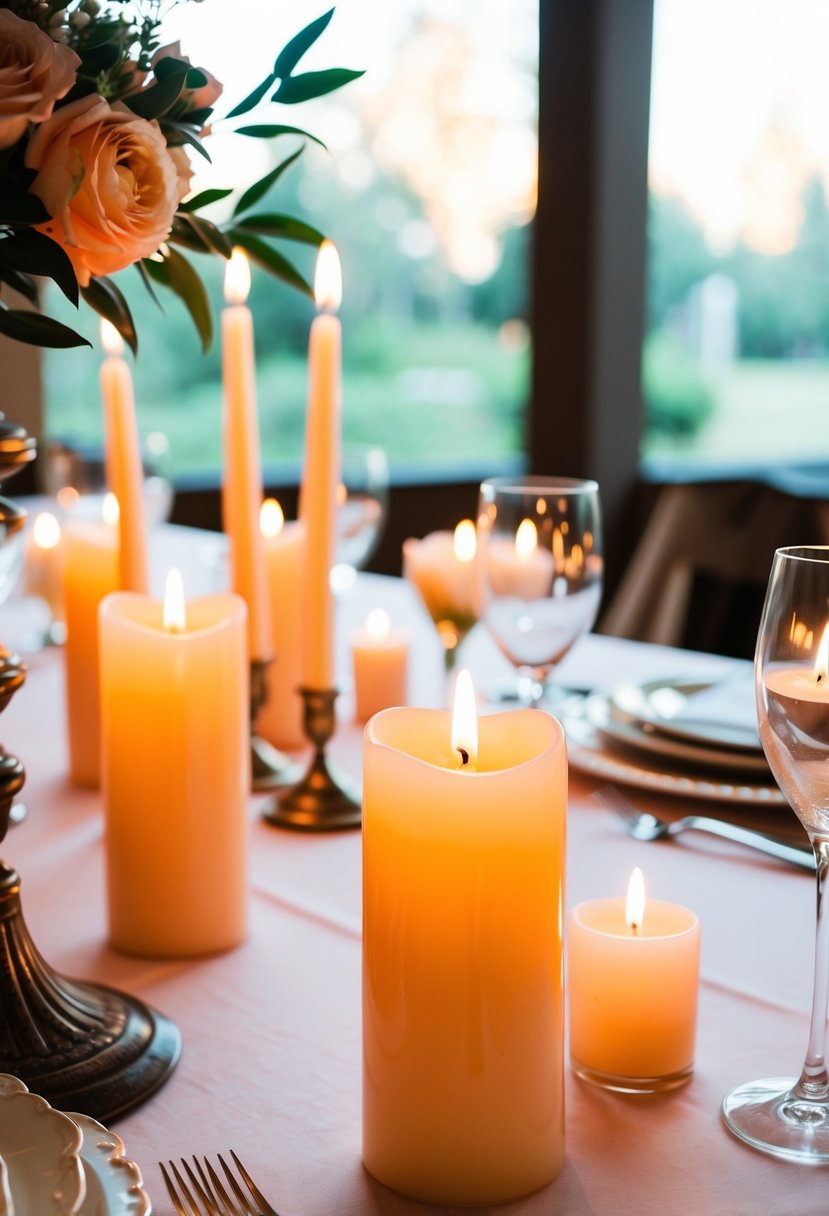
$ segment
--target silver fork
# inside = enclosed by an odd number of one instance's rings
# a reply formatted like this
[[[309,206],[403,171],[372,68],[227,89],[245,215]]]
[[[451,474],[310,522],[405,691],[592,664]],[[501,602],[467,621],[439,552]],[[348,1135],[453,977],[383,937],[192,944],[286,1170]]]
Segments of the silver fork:
[[[697,815],[690,815],[671,822],[660,819],[649,812],[640,811],[631,804],[614,787],[607,787],[597,793],[617,814],[625,824],[629,834],[638,840],[649,841],[673,837],[687,830],[703,831],[758,850],[776,858],[814,872],[815,868],[815,857],[811,847],[797,845],[770,834],[750,829],[725,821]]]
[[[169,1173],[162,1162],[158,1164],[178,1216],[279,1216],[276,1211],[265,1198],[234,1151],[229,1151],[247,1191],[243,1190],[235,1175],[220,1154],[216,1157],[225,1177],[225,1184],[207,1157],[203,1158],[203,1165],[195,1155],[192,1167],[185,1159],[181,1160],[181,1172],[173,1161],[168,1161]]]

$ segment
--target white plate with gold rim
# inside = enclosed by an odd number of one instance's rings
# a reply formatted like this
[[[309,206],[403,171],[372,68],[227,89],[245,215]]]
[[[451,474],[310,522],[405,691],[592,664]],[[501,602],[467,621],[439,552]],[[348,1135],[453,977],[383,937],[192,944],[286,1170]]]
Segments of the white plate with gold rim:
[[[73,1113],[68,1116],[79,1128],[83,1139],[80,1151],[86,1178],[86,1196],[76,1216],[149,1216],[152,1210],[149,1197],[143,1187],[142,1175],[137,1164],[126,1157],[124,1143],[118,1136],[88,1116]]]
[[[83,1137],[77,1125],[63,1113],[53,1109],[45,1099],[30,1092],[21,1080],[7,1074],[0,1074],[0,1154],[5,1162],[14,1216],[78,1216],[85,1193],[85,1178],[80,1153]]]

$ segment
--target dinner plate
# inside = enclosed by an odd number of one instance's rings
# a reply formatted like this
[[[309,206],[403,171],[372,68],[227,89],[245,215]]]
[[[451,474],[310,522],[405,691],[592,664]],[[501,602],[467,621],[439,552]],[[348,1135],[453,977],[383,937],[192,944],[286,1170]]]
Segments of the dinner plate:
[[[693,682],[686,679],[660,679],[640,684],[628,682],[613,691],[613,704],[642,725],[643,730],[704,745],[761,754],[762,750],[753,716],[753,700],[747,711],[742,701],[745,691],[745,680],[742,674],[736,680],[725,682]],[[732,696],[740,700],[733,718],[729,718],[727,704],[720,711],[719,700],[728,701],[730,688]]]
[[[618,784],[625,784],[666,794],[703,800],[774,807],[787,806],[784,796],[775,785],[723,780],[712,780],[690,773],[678,773],[662,766],[658,758],[644,753],[635,760],[632,755],[606,749],[600,733],[583,715],[572,709],[561,718],[567,737],[569,762],[573,768]]]
[[[86,1179],[86,1196],[76,1216],[150,1216],[151,1204],[143,1185],[142,1175],[138,1166],[125,1156],[125,1145],[119,1137],[88,1116],[72,1113],[69,1117],[78,1127],[82,1136],[80,1152]]]
[[[78,1216],[85,1191],[84,1173],[80,1158],[82,1135],[76,1124],[64,1114],[52,1108],[44,1098],[29,1092],[22,1081],[7,1074],[0,1074],[0,1153],[6,1164],[14,1216]]]

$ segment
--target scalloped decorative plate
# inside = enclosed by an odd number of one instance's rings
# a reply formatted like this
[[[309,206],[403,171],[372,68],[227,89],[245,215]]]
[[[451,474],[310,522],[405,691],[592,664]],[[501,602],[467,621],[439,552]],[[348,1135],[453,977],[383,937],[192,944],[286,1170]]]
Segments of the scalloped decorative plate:
[[[87,1188],[86,1197],[76,1216],[150,1216],[152,1209],[150,1199],[143,1187],[142,1175],[137,1164],[126,1157],[124,1143],[118,1136],[88,1116],[72,1113],[70,1117],[80,1130],[83,1140],[80,1152],[85,1171]]]
[[[0,1153],[7,1167],[9,1188],[13,1201],[14,1216],[78,1216],[85,1193],[85,1177],[79,1154],[83,1138],[77,1125],[66,1115],[52,1108],[44,1098],[30,1093],[22,1081],[7,1074],[0,1074]]]

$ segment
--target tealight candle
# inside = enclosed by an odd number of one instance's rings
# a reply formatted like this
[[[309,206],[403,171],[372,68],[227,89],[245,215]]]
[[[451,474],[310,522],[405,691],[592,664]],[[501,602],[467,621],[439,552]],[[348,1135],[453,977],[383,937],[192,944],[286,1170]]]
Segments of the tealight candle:
[[[641,871],[633,871],[627,899],[609,898],[580,903],[573,909],[569,923],[568,955],[569,965],[570,1051],[573,1068],[580,1077],[605,1087],[626,1092],[655,1092],[679,1086],[689,1079],[693,1069],[698,987],[700,928],[694,912],[673,903],[645,899]]]
[[[409,538],[403,544],[404,573],[417,589],[445,644],[453,648],[477,619],[478,574],[476,529],[472,520],[462,520],[452,533],[443,530],[431,533],[421,539]]]
[[[355,720],[365,722],[380,710],[395,706],[407,705],[407,684],[410,631],[401,628],[393,629],[387,612],[380,607],[369,612],[364,629],[352,634],[352,657],[355,693]]]
[[[459,699],[467,689],[467,721],[438,710],[392,708],[376,714],[366,726],[364,754],[363,848],[363,917],[364,1164],[377,1179],[408,1196],[436,1204],[487,1204],[512,1199],[546,1185],[560,1171],[564,1154],[563,1075],[562,911],[567,769],[564,735],[554,717],[528,709],[476,720],[466,672],[460,672],[456,689]]]
[[[770,666],[765,671],[763,677],[769,720],[781,715],[804,736],[815,736],[825,738],[829,725],[826,711],[829,704],[829,621],[824,628],[813,666],[800,665],[792,667]],[[760,728],[761,737],[768,754],[773,755],[780,746],[775,730],[761,721]],[[813,638],[803,637],[804,648]]]
[[[512,596],[526,600],[542,599],[550,595],[555,569],[553,552],[539,547],[537,527],[533,520],[526,518],[518,526],[513,542],[498,537],[488,540],[483,558],[486,563],[487,579],[492,594],[500,596]]]
[[[24,566],[23,589],[26,594],[42,599],[48,604],[53,621],[63,621],[63,605],[61,559],[61,528],[58,519],[50,512],[41,512],[36,515],[28,538]]]
[[[129,953],[159,957],[196,956],[231,948],[245,936],[247,904],[246,843],[246,794],[249,777],[248,724],[248,656],[245,603],[234,594],[215,595],[185,604],[180,577],[171,570],[164,605],[135,593],[109,595],[100,606],[102,742],[109,927],[111,944]]]
[[[281,507],[276,499],[267,499],[260,508],[260,526],[264,543],[264,562],[269,605],[270,645],[274,659],[268,666],[265,674],[267,697],[256,719],[256,732],[276,748],[299,749],[307,743],[303,728],[303,705],[298,691],[302,675],[303,605],[303,564],[305,552],[305,527],[301,521],[285,523]]]

